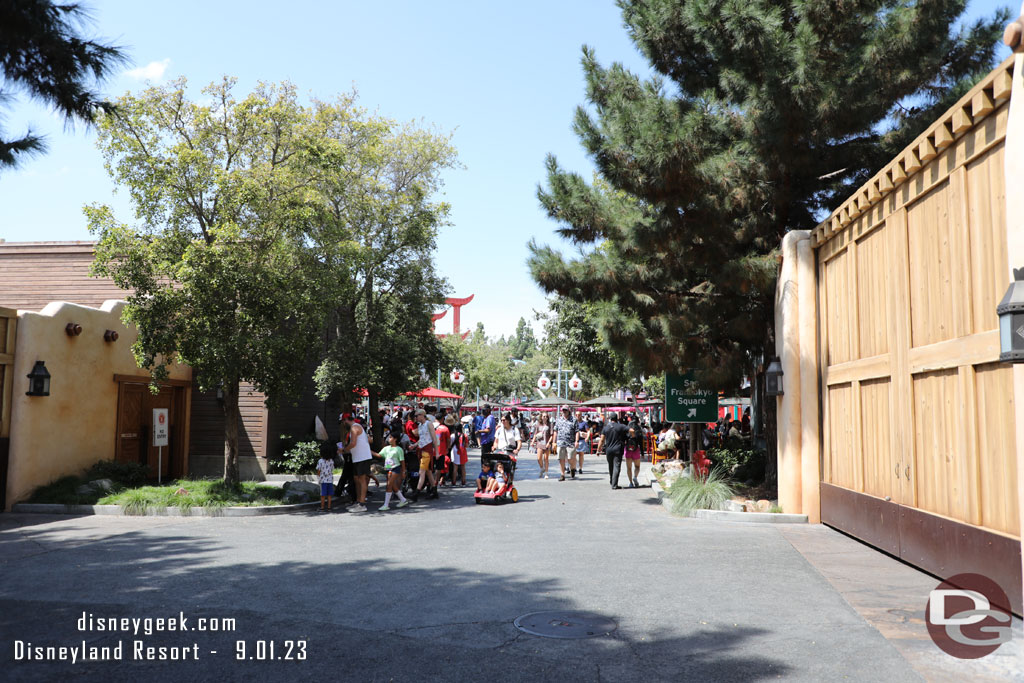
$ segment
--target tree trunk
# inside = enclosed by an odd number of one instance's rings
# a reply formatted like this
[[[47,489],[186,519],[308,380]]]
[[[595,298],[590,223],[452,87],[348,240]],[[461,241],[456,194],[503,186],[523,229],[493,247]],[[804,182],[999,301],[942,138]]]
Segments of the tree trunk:
[[[368,416],[372,422],[371,437],[371,446],[374,451],[380,451],[383,445],[384,431],[384,426],[379,414],[379,398],[377,390],[368,388]]]
[[[224,412],[224,453],[225,457],[224,474],[224,482],[229,485],[237,485],[239,481],[238,454],[238,437],[240,420],[239,405],[239,386],[240,382],[238,378],[234,378],[225,383],[223,388],[224,396],[223,408]]]

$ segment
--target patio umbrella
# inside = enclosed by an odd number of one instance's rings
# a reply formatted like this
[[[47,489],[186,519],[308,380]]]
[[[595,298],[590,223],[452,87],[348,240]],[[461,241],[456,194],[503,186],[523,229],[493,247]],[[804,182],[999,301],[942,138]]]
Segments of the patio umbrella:
[[[616,398],[613,396],[607,395],[592,399],[583,403],[582,406],[593,407],[628,407],[633,406],[632,401]]]
[[[461,399],[462,396],[448,392],[432,387],[428,387],[416,392],[405,392],[404,395],[422,398],[437,399],[443,398],[448,399]]]

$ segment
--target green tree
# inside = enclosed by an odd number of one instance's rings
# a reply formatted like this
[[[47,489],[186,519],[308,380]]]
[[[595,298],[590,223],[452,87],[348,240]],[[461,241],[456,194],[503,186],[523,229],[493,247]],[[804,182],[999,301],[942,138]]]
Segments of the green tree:
[[[433,332],[431,314],[443,301],[447,286],[434,270],[432,255],[439,229],[448,224],[449,205],[436,199],[443,171],[458,165],[449,136],[352,109],[345,100],[338,105],[317,102],[317,141],[306,158],[320,199],[311,236],[327,267],[321,273],[337,284],[328,300],[333,332],[324,360],[315,374],[320,396],[360,387],[367,390],[371,414],[376,414],[379,400],[420,386],[419,369],[423,365],[431,375],[442,363],[441,347]],[[374,440],[378,444],[382,436],[382,424],[374,423]]]
[[[865,3],[783,0],[619,0],[628,33],[658,75],[646,81],[618,64],[603,68],[590,48],[582,52],[589,107],[578,109],[573,126],[597,167],[601,183],[588,184],[549,157],[547,185],[538,192],[542,206],[561,226],[558,233],[584,248],[574,259],[533,243],[530,264],[534,279],[547,291],[591,306],[602,337],[649,374],[693,366],[707,386],[734,387],[773,346],[773,298],[777,267],[773,254],[786,230],[809,228],[915,135],[991,66],[994,46],[1008,13],[951,30],[964,10],[964,0],[921,2],[886,0]]]
[[[152,370],[155,381],[164,377],[167,363],[178,360],[191,366],[200,390],[223,389],[225,482],[238,482],[239,385],[248,381],[273,400],[299,383],[323,324],[321,278],[311,277],[320,267],[306,241],[310,209],[308,180],[294,164],[309,144],[304,138],[309,113],[299,106],[292,85],[261,85],[241,101],[233,96],[234,79],[226,79],[202,89],[208,104],[188,100],[184,78],[163,87],[151,87],[138,96],[127,95],[116,101],[116,113],[101,116],[98,143],[114,181],[128,189],[139,225],[122,224],[108,206],[94,205],[85,209],[89,227],[99,237],[94,274],[110,277],[129,293],[123,318],[139,330],[133,350],[139,366]]]
[[[126,61],[121,48],[84,37],[81,32],[90,19],[87,11],[78,3],[57,4],[49,0],[20,0],[0,2],[0,74],[6,82],[51,106],[69,122],[92,123],[98,111],[110,111],[110,106],[94,89],[95,85],[106,78],[114,68]],[[45,151],[45,141],[30,130],[23,136],[9,140],[0,128],[0,169],[15,166],[23,157]]]
[[[518,322],[514,335],[509,339],[509,352],[514,358],[521,359],[527,359],[538,349],[538,343],[532,327],[527,322],[525,318],[521,317]]]

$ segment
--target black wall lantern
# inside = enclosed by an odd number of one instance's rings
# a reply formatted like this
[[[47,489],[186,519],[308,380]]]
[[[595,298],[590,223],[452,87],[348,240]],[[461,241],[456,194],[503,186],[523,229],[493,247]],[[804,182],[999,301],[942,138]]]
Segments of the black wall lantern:
[[[771,396],[784,396],[783,381],[783,375],[784,375],[779,357],[774,357],[766,370],[766,395]]]
[[[999,319],[1000,341],[1000,353],[999,360],[1003,362],[1016,363],[1024,363],[1024,268],[1013,270],[1014,278],[996,309]]]
[[[47,370],[43,361],[36,361],[32,371],[26,376],[30,379],[29,390],[25,395],[32,396],[49,396],[50,390],[50,374]]]

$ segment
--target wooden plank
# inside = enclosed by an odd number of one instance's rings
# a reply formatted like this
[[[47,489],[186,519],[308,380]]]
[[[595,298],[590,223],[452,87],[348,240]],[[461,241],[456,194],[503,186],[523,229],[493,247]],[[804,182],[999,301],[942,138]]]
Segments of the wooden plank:
[[[862,381],[891,376],[891,358],[889,353],[883,354],[828,366],[828,376],[826,386],[846,383],[856,381]]]
[[[862,415],[862,398],[861,383],[856,380],[851,383],[851,399],[853,411],[852,420],[852,448],[849,454],[854,464],[854,481],[853,490],[863,492],[865,488],[865,460]]]
[[[963,107],[960,107],[954,110],[952,120],[952,131],[954,135],[959,135],[969,130],[973,127],[973,122],[969,110]]]
[[[894,499],[902,503],[913,505],[916,501],[916,487],[912,469],[907,477],[901,473],[915,461],[915,442],[913,428],[916,409],[913,398],[908,359],[908,353],[911,343],[911,330],[908,213],[904,207],[890,215],[888,232],[891,246],[893,275],[889,289],[891,314],[889,320],[892,339],[890,346],[891,405],[894,414],[890,422],[893,464],[898,467],[893,474],[899,486],[894,488]]]
[[[958,367],[958,386],[960,413],[963,421],[962,428],[959,432],[960,458],[963,463],[964,478],[959,484],[965,488],[967,504],[965,521],[979,526],[982,522],[980,472],[981,467],[978,450],[977,419],[975,408],[977,404],[974,370],[970,364]]]
[[[998,361],[999,345],[998,331],[994,330],[910,349],[908,357],[911,374],[916,374],[959,367],[965,365],[978,365]]]
[[[916,172],[922,168],[922,165],[917,155],[916,149],[907,149],[904,153],[901,161],[904,169],[908,176]]]
[[[971,331],[976,333],[996,329],[998,325],[995,309],[1006,288],[1007,238],[1005,207],[1005,186],[1003,176],[1005,145],[1001,144],[966,166],[967,206],[971,263],[970,302],[973,327]]]
[[[934,142],[935,148],[942,150],[952,145],[955,139],[951,126],[952,118],[942,122],[936,127],[934,135]]]
[[[949,275],[951,299],[949,303],[952,310],[952,336],[961,337],[969,334],[973,331],[971,302],[969,289],[971,280],[971,255],[966,174],[966,169],[961,165],[950,174],[950,182],[947,193],[949,222]]]
[[[1017,486],[1016,430],[1007,428],[1014,420],[1014,397],[1011,367],[1000,362],[974,367],[976,401],[972,411],[976,414],[977,428],[981,513],[981,523],[984,527],[996,530],[1019,538],[1021,534]]]

